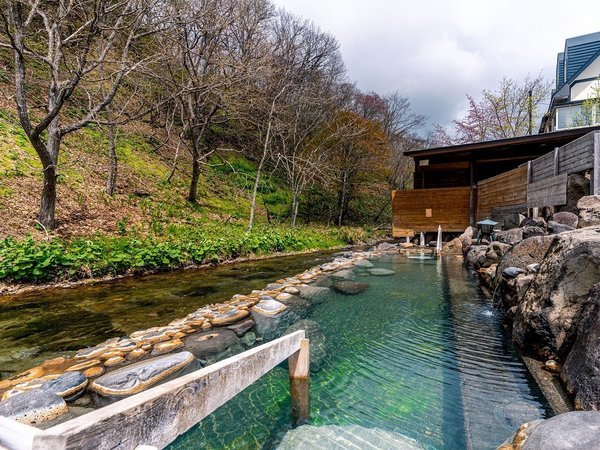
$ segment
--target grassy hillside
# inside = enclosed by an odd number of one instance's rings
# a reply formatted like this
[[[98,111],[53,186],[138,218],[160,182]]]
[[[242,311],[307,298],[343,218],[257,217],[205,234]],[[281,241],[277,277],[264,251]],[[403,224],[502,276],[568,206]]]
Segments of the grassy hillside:
[[[302,225],[292,233],[285,221],[289,211],[290,197],[281,180],[266,175],[260,187],[258,216],[255,232],[246,234],[250,195],[255,174],[255,165],[233,151],[223,151],[213,156],[203,168],[197,205],[187,202],[189,156],[180,150],[177,170],[169,185],[167,181],[175,153],[173,147],[156,145],[164,138],[148,128],[128,128],[120,133],[118,144],[119,169],[117,194],[112,197],[105,194],[108,143],[101,129],[92,126],[67,138],[60,153],[57,213],[58,228],[48,234],[36,221],[41,183],[41,167],[14,114],[6,107],[0,113],[0,280],[7,282],[36,282],[93,277],[154,269],[166,269],[256,254],[326,248],[361,241],[366,235],[363,229],[329,227],[317,224]]]

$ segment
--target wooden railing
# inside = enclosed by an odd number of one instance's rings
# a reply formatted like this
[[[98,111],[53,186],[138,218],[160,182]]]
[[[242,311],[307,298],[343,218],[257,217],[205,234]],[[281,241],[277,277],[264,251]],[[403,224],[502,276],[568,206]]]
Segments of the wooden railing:
[[[186,375],[45,430],[40,429],[0,417],[0,449],[19,450],[110,449],[140,449],[163,448],[200,421],[286,359],[289,363],[290,389],[292,400],[292,415],[295,423],[303,423],[309,419],[309,342],[304,331],[300,330]]]

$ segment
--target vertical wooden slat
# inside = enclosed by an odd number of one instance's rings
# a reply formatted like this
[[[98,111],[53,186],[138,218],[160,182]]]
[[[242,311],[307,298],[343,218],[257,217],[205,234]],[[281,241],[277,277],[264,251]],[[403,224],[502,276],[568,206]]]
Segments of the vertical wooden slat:
[[[288,361],[289,365],[290,389],[292,409],[292,416],[294,426],[308,422],[310,415],[310,399],[309,388],[310,364],[309,339],[302,339],[300,346],[300,350],[289,357]]]
[[[591,191],[594,195],[600,195],[600,133],[595,131],[594,136],[594,147],[592,177],[592,183],[593,185]]]
[[[557,176],[559,172],[559,149],[557,146],[554,150],[554,176]]]

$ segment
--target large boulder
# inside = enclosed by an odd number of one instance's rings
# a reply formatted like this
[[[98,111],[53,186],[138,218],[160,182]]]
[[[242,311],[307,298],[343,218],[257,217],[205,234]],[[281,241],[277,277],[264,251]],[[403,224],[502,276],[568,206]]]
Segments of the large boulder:
[[[463,243],[459,238],[455,238],[450,241],[444,244],[441,252],[442,254],[451,255],[459,255],[463,254]]]
[[[517,309],[513,329],[513,339],[523,348],[535,351],[541,356],[560,359],[564,358],[574,341],[582,307],[588,300],[590,291],[600,278],[600,227],[590,227],[556,235],[549,248],[538,272]]]
[[[140,392],[177,376],[187,369],[196,368],[194,355],[186,350],[181,352],[160,356],[126,366],[103,375],[93,381],[89,387],[93,394],[97,404],[103,405]]]
[[[565,362],[561,376],[565,382],[570,393],[575,395],[575,405],[577,409],[593,410],[600,411],[600,283],[595,285],[588,300],[587,305],[583,306],[577,330],[577,336],[574,344]]]
[[[486,260],[490,262],[494,262],[496,263],[500,261],[500,260],[513,246],[499,242],[492,242],[487,246],[486,253]]]
[[[513,438],[499,448],[499,450],[564,450],[573,449],[600,450],[600,413],[587,411],[576,411],[557,415],[545,420],[538,420],[524,424],[519,429]]]
[[[546,228],[547,225],[545,219],[542,217],[527,217],[522,220],[520,227],[535,227]]]
[[[565,225],[573,229],[577,228],[579,219],[577,215],[571,212],[565,211],[554,213],[551,219],[554,222],[563,225]]]
[[[468,248],[465,258],[465,262],[467,266],[474,269],[482,268],[486,260],[487,245],[474,245]]]
[[[463,254],[466,254],[469,248],[473,243],[477,236],[477,228],[470,226],[465,229],[465,230],[458,238],[462,244],[462,250]]]
[[[498,267],[499,271],[498,272],[500,275],[507,267],[517,267],[521,269],[527,269],[527,266],[534,263],[541,263],[550,245],[554,238],[554,236],[536,236],[524,240],[518,243],[503,255]]]
[[[495,237],[498,242],[507,244],[514,245],[523,240],[523,228],[515,228],[509,230],[497,232],[495,235]]]
[[[542,236],[546,234],[546,226],[543,227],[539,226],[524,226],[523,228],[522,226],[523,234],[523,239],[525,239],[536,236]]]
[[[551,219],[548,223],[548,229],[549,233],[554,234],[558,234],[569,231],[572,231],[577,228],[571,226],[556,222],[552,220]]]
[[[512,213],[504,216],[503,223],[503,230],[507,230],[520,227],[520,225],[525,218],[526,218],[523,214],[517,213]]]
[[[581,198],[577,203],[579,219],[578,227],[580,228],[597,225],[600,225],[600,195],[590,195]]]
[[[590,194],[590,179],[580,174],[572,174],[568,176],[567,185],[567,201],[566,205],[560,207],[560,211],[566,211],[577,214],[578,213],[577,204],[579,199]]]

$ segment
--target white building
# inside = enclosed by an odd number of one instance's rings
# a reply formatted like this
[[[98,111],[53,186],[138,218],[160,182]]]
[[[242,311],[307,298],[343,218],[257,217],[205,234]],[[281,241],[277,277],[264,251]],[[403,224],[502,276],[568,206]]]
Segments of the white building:
[[[556,72],[556,87],[553,91],[549,109],[542,121],[540,132],[547,132],[570,128],[600,124],[600,111],[597,104],[592,105],[590,100],[599,97],[600,93],[600,32],[595,33],[566,39],[564,51],[558,54]]]

